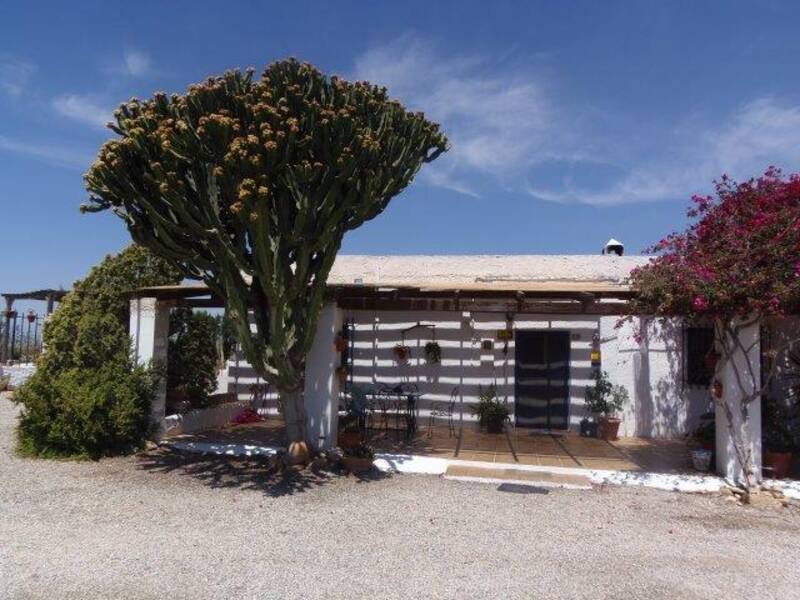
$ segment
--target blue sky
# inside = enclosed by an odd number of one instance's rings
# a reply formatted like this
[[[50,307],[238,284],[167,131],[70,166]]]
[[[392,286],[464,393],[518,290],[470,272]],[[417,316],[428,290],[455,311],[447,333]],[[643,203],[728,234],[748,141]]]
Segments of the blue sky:
[[[258,67],[292,54],[329,72],[386,84],[395,97],[442,123],[453,144],[452,151],[427,168],[382,216],[346,237],[345,253],[596,253],[610,235],[622,240],[633,253],[682,225],[689,195],[711,190],[712,180],[725,172],[741,178],[761,173],[770,163],[795,172],[800,161],[800,38],[796,33],[800,4],[793,2],[445,2],[186,2],[83,2],[5,2],[0,13],[0,292],[70,284],[105,254],[122,248],[129,239],[121,221],[109,214],[80,216],[77,208],[86,196],[81,177],[101,143],[112,134],[102,127],[116,104],[132,96],[146,97],[156,90],[179,93],[189,84],[232,67]]]

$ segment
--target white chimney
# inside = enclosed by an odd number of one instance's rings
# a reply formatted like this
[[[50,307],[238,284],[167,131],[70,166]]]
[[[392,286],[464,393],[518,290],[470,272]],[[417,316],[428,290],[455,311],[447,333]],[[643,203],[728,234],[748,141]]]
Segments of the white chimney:
[[[607,242],[601,254],[615,254],[618,256],[622,256],[624,253],[624,245],[619,241],[611,237]]]

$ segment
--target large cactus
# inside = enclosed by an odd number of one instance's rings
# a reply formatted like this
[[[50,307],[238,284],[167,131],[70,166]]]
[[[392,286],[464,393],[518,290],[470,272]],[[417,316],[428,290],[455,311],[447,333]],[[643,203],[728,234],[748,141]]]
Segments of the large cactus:
[[[184,95],[155,94],[149,101],[133,99],[119,107],[110,128],[120,136],[105,143],[85,179],[90,198],[83,211],[111,209],[125,221],[134,240],[178,265],[188,277],[202,280],[223,299],[237,326],[244,353],[258,373],[277,387],[285,401],[289,441],[305,438],[302,392],[306,355],[311,345],[325,291],[326,281],[345,232],[380,214],[392,199],[408,185],[423,163],[432,161],[447,149],[447,139],[437,125],[388,98],[386,88],[326,76],[311,65],[291,59],[271,64],[257,81],[251,71],[233,71],[190,87]],[[253,313],[255,332],[248,322],[248,308]]]

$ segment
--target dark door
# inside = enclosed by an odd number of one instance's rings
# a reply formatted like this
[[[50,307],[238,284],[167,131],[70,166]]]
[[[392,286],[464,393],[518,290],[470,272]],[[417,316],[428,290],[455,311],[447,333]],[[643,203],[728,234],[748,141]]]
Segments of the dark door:
[[[554,331],[516,331],[515,337],[515,416],[517,425],[523,427],[555,429],[568,429],[569,409],[569,369],[570,337],[568,332]]]

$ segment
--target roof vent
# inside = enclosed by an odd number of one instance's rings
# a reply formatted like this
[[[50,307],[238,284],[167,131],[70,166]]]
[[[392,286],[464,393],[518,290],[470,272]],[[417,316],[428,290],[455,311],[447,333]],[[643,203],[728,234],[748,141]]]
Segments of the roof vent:
[[[606,244],[601,254],[615,254],[618,256],[622,256],[624,253],[624,245],[616,239],[610,238]]]

